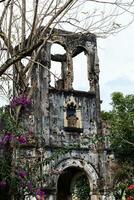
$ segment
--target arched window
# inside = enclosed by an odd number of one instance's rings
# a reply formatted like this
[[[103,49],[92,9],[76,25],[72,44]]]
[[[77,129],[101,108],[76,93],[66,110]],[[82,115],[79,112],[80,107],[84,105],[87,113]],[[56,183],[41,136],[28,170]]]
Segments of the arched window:
[[[53,45],[52,43],[51,50],[51,66],[50,70],[51,74],[50,76],[51,80],[50,82],[50,86],[55,87],[56,85],[56,81],[59,81],[57,80],[62,79],[62,71],[61,66],[62,68],[62,61],[61,63],[59,58],[59,60],[57,59],[59,55],[59,57],[65,54],[66,52],[64,48],[60,44],[56,43],[54,43]],[[56,58],[53,57],[57,57],[57,58]]]
[[[87,65],[87,58],[85,49],[81,47],[78,48],[82,48],[82,52],[74,57],[73,58],[73,74],[74,72],[73,88],[74,90],[87,91],[89,91],[89,86],[88,75],[87,70],[88,72]]]

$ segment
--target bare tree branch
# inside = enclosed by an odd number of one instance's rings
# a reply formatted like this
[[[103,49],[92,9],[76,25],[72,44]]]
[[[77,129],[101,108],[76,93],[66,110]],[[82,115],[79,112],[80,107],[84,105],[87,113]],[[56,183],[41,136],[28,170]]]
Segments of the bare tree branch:
[[[123,2],[119,0],[109,0],[111,1],[103,0],[55,0],[33,0],[29,3],[28,1],[24,0],[7,0],[1,4],[2,10],[0,20],[0,57],[1,61],[0,70],[0,76],[5,73],[9,69],[15,69],[16,75],[16,83],[20,84],[20,88],[25,91],[27,90],[28,82],[30,76],[31,70],[38,59],[38,55],[42,47],[48,40],[51,35],[53,30],[55,26],[61,27],[64,29],[68,29],[70,26],[70,35],[72,31],[81,32],[86,32],[88,31],[93,32],[99,36],[106,36],[115,33],[124,29],[128,25],[133,22],[134,18],[133,11],[134,4],[134,0],[128,1]],[[129,14],[130,18],[129,22],[122,24],[118,22],[117,17],[125,14],[125,13]],[[62,55],[55,55],[51,54],[51,59],[58,62],[64,62],[66,59],[66,54]],[[83,49],[76,49],[72,54],[73,57],[80,53]],[[28,61],[27,56],[30,56],[29,60]],[[99,6],[99,9],[96,7]]]
[[[9,7],[11,0],[8,0],[7,4],[5,6],[0,19],[0,28],[1,30],[1,25],[2,25],[5,14],[7,11],[8,6]],[[0,1],[3,2],[3,1],[4,0]]]
[[[22,10],[21,8],[22,12],[22,28],[21,41],[21,49],[23,49],[25,45],[26,34],[25,25],[26,19],[25,21],[26,17],[25,14],[26,16],[26,0],[22,0]]]

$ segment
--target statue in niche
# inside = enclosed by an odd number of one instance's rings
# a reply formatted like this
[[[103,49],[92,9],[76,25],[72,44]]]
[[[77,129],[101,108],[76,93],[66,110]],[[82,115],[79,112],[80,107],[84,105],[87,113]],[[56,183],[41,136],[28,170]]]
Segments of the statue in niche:
[[[65,103],[64,109],[65,107],[64,114],[64,127],[75,128],[82,128],[81,115],[80,105],[77,105],[74,99],[74,97],[70,97],[69,101]]]
[[[68,126],[71,127],[77,127],[77,122],[78,118],[76,116],[76,105],[74,105],[74,102],[71,102],[72,103],[67,105],[66,113],[67,111],[67,116],[66,117],[68,121]]]

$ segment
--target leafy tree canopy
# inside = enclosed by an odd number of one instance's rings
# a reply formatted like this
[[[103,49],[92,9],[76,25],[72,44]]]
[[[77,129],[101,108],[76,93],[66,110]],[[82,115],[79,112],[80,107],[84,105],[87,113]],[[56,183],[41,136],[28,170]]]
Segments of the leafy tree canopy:
[[[132,164],[134,163],[134,95],[128,95],[124,96],[121,92],[114,92],[112,95],[112,111],[108,112],[102,112],[102,117],[103,119],[108,121],[109,125],[110,133],[111,147],[115,154],[115,157],[120,161],[124,162],[124,161],[128,162]]]

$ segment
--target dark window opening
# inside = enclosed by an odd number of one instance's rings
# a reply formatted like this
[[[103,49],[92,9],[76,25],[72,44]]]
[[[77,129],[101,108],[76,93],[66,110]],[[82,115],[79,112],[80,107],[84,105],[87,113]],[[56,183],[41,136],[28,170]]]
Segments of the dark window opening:
[[[74,105],[73,101],[71,104],[67,106],[67,118],[70,117],[76,117],[76,105]]]

